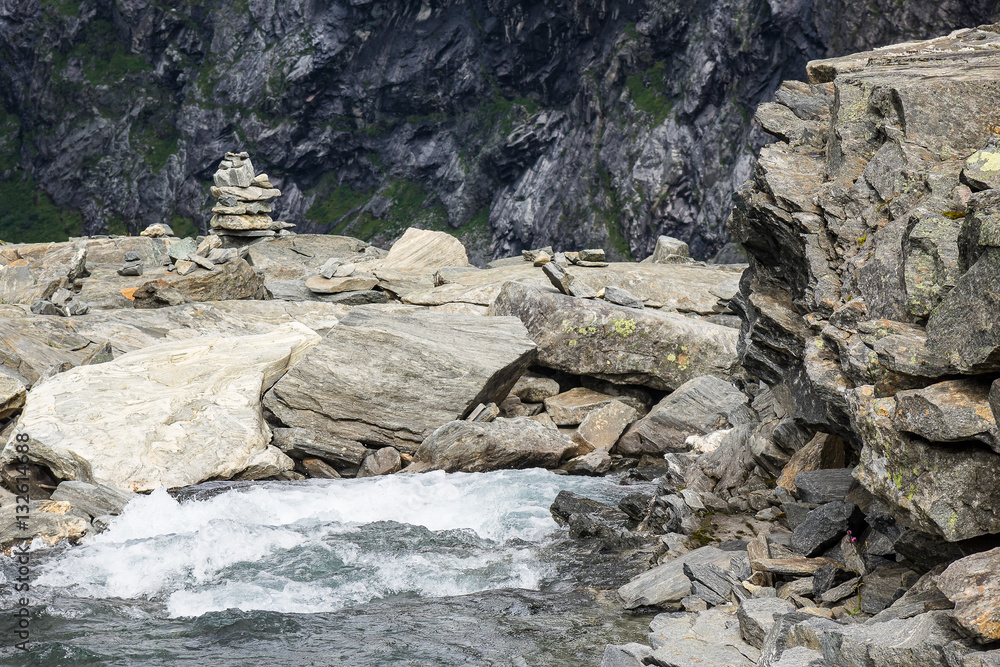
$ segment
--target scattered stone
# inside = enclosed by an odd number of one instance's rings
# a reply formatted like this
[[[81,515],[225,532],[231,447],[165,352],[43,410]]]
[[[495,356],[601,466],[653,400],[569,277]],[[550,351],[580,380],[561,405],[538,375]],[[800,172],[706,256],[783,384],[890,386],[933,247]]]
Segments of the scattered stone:
[[[195,240],[190,238],[185,238],[176,243],[172,244],[167,250],[169,258],[175,261],[185,260],[189,259],[189,256],[196,253],[197,245]],[[130,262],[127,255],[125,260]]]
[[[578,260],[588,262],[606,262],[605,250],[601,249],[586,249],[578,252]]]
[[[117,271],[118,275],[123,276],[141,276],[143,273],[143,265],[140,259],[135,261],[127,261],[122,268]]]
[[[494,402],[487,405],[481,404],[471,412],[466,419],[467,421],[482,422],[493,422],[500,414],[500,409]]]
[[[835,501],[821,505],[810,512],[802,523],[793,531],[791,545],[796,552],[809,556],[816,555],[838,542],[849,530],[859,535],[864,525],[864,515],[855,505],[839,501]]]
[[[559,263],[554,261],[545,264],[542,268],[544,273],[548,277],[552,284],[564,294],[569,296],[583,298],[596,298],[597,292],[587,284],[578,279],[576,275],[570,272]]]
[[[733,586],[722,569],[718,566],[710,563],[708,564],[686,563],[682,569],[692,583],[693,594],[700,597],[713,606],[728,602],[733,592]]]
[[[685,258],[689,257],[689,249],[687,243],[675,238],[662,235],[658,237],[654,251],[648,260],[643,260],[655,263],[667,263],[671,261],[670,257],[678,257]]]
[[[315,458],[306,458],[301,461],[302,466],[309,478],[330,479],[338,479],[342,477],[333,467],[321,459]]]
[[[618,508],[605,504],[563,489],[557,495],[550,509],[551,516],[559,526],[568,526],[570,536],[576,538],[592,538],[601,543],[601,547],[606,551],[618,551],[637,547],[643,541],[642,536],[631,529],[632,522],[629,516]]]
[[[843,501],[854,482],[853,468],[842,468],[840,469],[825,469],[798,473],[795,477],[796,494],[799,499],[804,502],[820,504],[836,501]]]
[[[650,657],[653,652],[650,647],[642,644],[634,643],[620,645],[608,645],[605,650],[600,667],[643,667],[647,664],[646,659]]]
[[[157,238],[174,235],[172,228],[168,225],[164,223],[155,223],[150,225],[140,233],[140,236],[146,237]]]
[[[62,317],[67,316],[67,313],[61,308],[47,300],[39,300],[31,305],[31,312],[38,315],[53,315]]]
[[[870,573],[862,577],[861,600],[861,610],[867,614],[876,614],[889,606],[902,597],[918,580],[918,575],[907,567],[894,563],[880,566]]]
[[[178,275],[185,276],[191,273],[196,269],[198,265],[191,261],[187,260],[179,260],[176,264],[174,269]]]
[[[539,252],[533,262],[533,266],[538,267],[543,266],[551,261],[551,257],[547,254],[543,252]]]
[[[794,453],[785,466],[775,485],[788,490],[794,494],[797,490],[795,483],[795,476],[801,472],[813,471],[824,469],[838,469],[844,467],[845,459],[844,442],[837,436],[818,432],[806,445]]]
[[[623,454],[660,453],[687,450],[687,437],[704,434],[731,426],[728,418],[748,403],[747,397],[730,383],[713,376],[707,375],[690,379],[665,398],[627,432],[618,445],[618,452]]]
[[[121,514],[128,502],[135,498],[137,494],[112,487],[75,480],[68,480],[60,483],[52,493],[51,500],[69,503],[75,509],[85,513],[92,517]]]
[[[212,271],[216,270],[216,267],[215,263],[205,257],[197,254],[192,254],[187,257],[189,262],[207,270]]]
[[[0,419],[6,419],[18,413],[24,406],[27,393],[27,388],[24,383],[19,379],[0,372]]]
[[[775,623],[775,617],[784,615],[795,610],[795,606],[786,600],[775,597],[761,597],[744,600],[739,606],[737,613],[742,638],[748,643],[756,648],[760,649],[766,636]]]
[[[585,454],[573,457],[559,468],[569,474],[588,475],[601,475],[609,471],[612,465],[612,460],[607,448],[599,448]]]
[[[545,399],[556,396],[560,393],[560,387],[558,381],[532,373],[527,373],[519,378],[510,392],[524,402],[537,403],[543,402]]]
[[[629,308],[642,309],[645,307],[643,301],[631,293],[624,289],[612,286],[607,286],[604,291],[603,297],[606,301]]]
[[[358,478],[391,474],[397,472],[401,469],[402,465],[400,454],[397,450],[392,447],[384,447],[372,452],[365,458],[357,475]]]
[[[615,401],[614,397],[582,387],[578,387],[544,400],[546,411],[555,423],[559,426],[575,426],[581,424],[590,413]]]
[[[498,418],[492,422],[453,421],[442,426],[429,435],[416,451],[407,472],[423,472],[429,470],[443,470],[447,472],[484,472],[501,469],[540,467],[553,469],[575,446],[568,438],[528,418]]]
[[[369,290],[379,282],[376,278],[368,276],[357,276],[327,279],[320,276],[315,276],[308,279],[305,284],[308,289],[317,294],[333,294],[345,292],[364,290]]]
[[[555,255],[552,246],[547,246],[543,248],[534,250],[526,250],[522,251],[522,257],[524,261],[533,262],[537,260],[539,256],[543,254],[551,258]]]
[[[713,564],[721,568],[728,567],[732,558],[732,553],[721,550],[715,547],[704,546],[649,570],[635,577],[618,589],[618,593],[627,609],[649,606],[659,606],[669,602],[676,602],[692,593],[691,582],[684,572],[684,564]]]
[[[638,416],[635,409],[618,400],[612,401],[592,411],[584,417],[572,438],[579,446],[577,453],[584,454],[594,450],[604,449],[610,451],[625,430]]]
[[[336,466],[343,467],[359,466],[368,454],[368,450],[362,444],[333,437],[323,433],[315,433],[307,429],[295,428],[277,428],[272,431],[273,436],[272,443],[284,453],[295,458],[318,457]]]
[[[214,264],[225,264],[225,263],[235,259],[239,256],[238,250],[234,248],[215,248],[210,251],[206,257],[210,261]]]

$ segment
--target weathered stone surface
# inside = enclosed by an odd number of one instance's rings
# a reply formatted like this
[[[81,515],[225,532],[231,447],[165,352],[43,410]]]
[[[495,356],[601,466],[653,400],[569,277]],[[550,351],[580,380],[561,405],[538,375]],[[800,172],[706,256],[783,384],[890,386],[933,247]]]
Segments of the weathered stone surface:
[[[305,285],[311,291],[318,294],[333,294],[352,291],[369,290],[379,282],[375,277],[361,275],[359,276],[324,278],[321,276],[315,276],[306,280]]]
[[[604,296],[605,300],[615,304],[630,308],[643,309],[644,305],[643,301],[631,293],[624,289],[612,286],[605,287]]]
[[[694,614],[660,614],[650,624],[649,640],[654,650],[651,659],[657,665],[697,665],[707,667],[753,667],[760,653],[741,639],[739,632],[739,623],[733,614],[716,609]]]
[[[17,511],[18,504],[11,504],[0,507],[0,550],[4,550],[11,546],[24,541],[40,538],[51,547],[64,539],[74,543],[89,532],[89,524],[85,516],[81,516],[73,511],[68,503],[49,500],[37,500],[28,502],[30,520],[27,524],[27,530],[23,529],[18,525],[25,515]]]
[[[607,645],[601,661],[600,667],[642,667],[646,664],[644,660],[650,657],[653,652],[650,647],[642,644],[634,643],[620,645]]]
[[[746,642],[759,649],[762,645],[767,634],[775,622],[775,616],[780,616],[795,610],[795,606],[786,600],[775,597],[768,598],[753,598],[745,600],[740,603],[737,615],[739,621],[741,635]]]
[[[776,661],[769,664],[769,667],[831,667],[830,663],[825,659],[821,653],[802,646],[797,646],[784,651]]]
[[[317,458],[306,458],[301,461],[301,465],[305,472],[310,478],[329,479],[339,479],[341,476],[336,469],[321,459]]]
[[[964,557],[948,566],[937,579],[936,585],[955,605],[953,616],[955,621],[980,643],[987,643],[1000,640],[1000,547],[994,549]]]
[[[828,630],[820,639],[824,657],[833,665],[857,665],[863,667],[911,667],[915,665],[947,665],[943,649],[946,644],[959,638],[946,611],[933,611],[904,620],[892,620],[881,623],[848,625]]]
[[[52,494],[51,499],[56,501],[67,502],[75,509],[94,517],[105,515],[116,515],[121,513],[127,503],[135,497],[134,493],[111,487],[74,480],[68,480],[60,483]]]
[[[634,548],[641,545],[643,538],[640,534],[632,530],[633,522],[630,516],[619,508],[606,504],[563,489],[557,495],[550,507],[550,514],[557,524],[568,527],[571,537],[595,540],[603,551],[618,551]]]
[[[803,472],[825,469],[835,469],[844,467],[845,458],[844,443],[838,436],[821,433],[817,433],[810,442],[794,453],[783,469],[781,474],[776,482],[777,486],[784,488],[793,493],[797,491],[795,480],[796,475]]]
[[[608,448],[597,448],[585,454],[573,457],[564,464],[559,468],[570,474],[587,475],[602,475],[610,470],[613,463]]]
[[[165,236],[173,236],[173,231],[171,227],[163,223],[155,223],[146,227],[140,234],[140,236],[155,238]]]
[[[219,266],[213,271],[197,271],[185,276],[166,274],[155,282],[157,286],[162,283],[188,301],[216,301],[265,298],[266,292],[263,278],[244,260],[238,259]],[[145,290],[162,294],[165,290],[160,288],[154,289],[150,283],[145,283],[136,292]],[[161,305],[180,305],[171,303],[164,303]]]
[[[582,423],[587,416],[594,411],[611,403],[615,398],[611,396],[582,387],[577,387],[568,391],[549,398],[544,399],[546,411],[555,423],[559,426],[574,426]]]
[[[990,383],[968,379],[942,382],[924,388],[897,392],[895,396],[896,409],[892,415],[892,423],[897,430],[907,432],[933,442],[958,442],[970,440],[978,440],[987,444],[995,451],[1000,452],[1000,434],[989,403]]]
[[[131,352],[107,363],[73,368],[33,388],[15,432],[0,455],[0,462],[13,460],[16,433],[28,432],[32,439],[31,460],[48,466],[59,479],[79,480],[134,491],[190,485],[211,478],[259,478],[292,468],[292,460],[268,444],[270,436],[259,409],[260,396],[320,338],[301,324],[280,326],[274,333],[240,338],[212,337],[169,343]]]
[[[521,319],[538,347],[538,360],[541,365],[576,374],[584,374],[624,384],[642,384],[661,389],[675,389],[689,379],[706,374],[729,378],[734,367],[737,332],[729,328],[704,323],[679,315],[646,310],[624,309],[602,301],[577,299],[540,291],[519,283],[506,283],[491,308],[495,315],[514,315]]]
[[[1000,476],[1000,455],[979,446],[971,446],[954,443],[935,445],[921,438],[897,431],[891,419],[896,407],[895,398],[874,398],[874,387],[862,386],[849,396],[856,413],[856,424],[865,442],[855,474],[860,482],[874,495],[887,503],[887,507],[905,523],[926,532],[942,536],[951,542],[1000,531],[1000,518],[993,509],[1000,506],[1000,488],[992,481]]]
[[[614,400],[609,403],[589,413],[582,421],[571,439],[579,445],[578,453],[585,454],[589,451],[600,449],[610,450],[624,431],[638,416],[635,409],[618,400]]]
[[[272,444],[289,456],[300,459],[310,456],[318,457],[340,468],[360,465],[368,454],[369,450],[359,443],[330,436],[324,433],[300,428],[277,428],[272,431]]]
[[[556,396],[560,391],[560,384],[555,380],[532,373],[526,373],[517,380],[511,392],[514,395],[524,402],[537,403],[543,402],[545,399]]]
[[[26,395],[26,387],[24,382],[19,378],[0,373],[0,419],[7,418],[17,413],[24,406]]]
[[[733,426],[727,417],[748,403],[748,397],[729,383],[714,376],[708,375],[694,378],[686,382],[656,405],[643,419],[636,423],[622,439],[617,448],[623,454],[660,453],[687,450],[686,439],[693,435],[701,435]]]
[[[816,555],[839,541],[842,536],[849,530],[859,535],[864,525],[864,515],[855,505],[839,501],[824,504],[809,513],[801,524],[794,529],[791,540],[791,546],[797,552],[807,556]]]
[[[617,591],[627,609],[645,606],[657,606],[669,602],[676,602],[691,593],[691,582],[684,573],[684,563],[703,564],[711,563],[723,568],[728,568],[733,554],[708,545],[694,550],[675,559],[655,567],[635,577]]]
[[[684,257],[689,257],[689,249],[687,243],[673,237],[660,235],[658,238],[653,252],[647,261],[654,263],[660,263],[668,260],[669,256]]]
[[[376,451],[369,454],[364,460],[357,474],[358,478],[391,474],[400,470],[402,466],[401,458],[399,452],[391,447],[383,447]]]
[[[854,481],[853,468],[839,468],[837,469],[823,469],[798,473],[795,478],[796,492],[797,497],[803,502],[820,504],[844,500]]]
[[[554,286],[564,294],[572,297],[589,298],[593,298],[597,296],[597,291],[581,280],[579,274],[575,271],[568,270],[559,263],[555,262],[544,263],[542,268],[544,273],[549,279]]]
[[[433,430],[446,423],[464,417],[480,403],[500,402],[534,359],[534,347],[520,322],[512,318],[487,318],[422,311],[389,313],[370,307],[357,307],[344,317],[311,352],[265,395],[265,405],[287,425],[305,428],[334,437],[375,447],[392,446],[402,452],[412,453]]]
[[[442,426],[429,435],[420,445],[413,457],[413,463],[407,468],[407,472],[421,472],[429,470],[444,470],[448,472],[484,472],[501,469],[538,467],[555,468],[565,455],[575,449],[575,444],[559,432],[549,429],[529,418],[498,418],[491,422],[453,421]]]
[[[381,268],[407,272],[432,272],[443,267],[466,267],[470,266],[464,246],[454,236],[441,232],[408,228],[404,233],[391,247],[388,254],[381,262]]]
[[[876,614],[888,607],[903,596],[917,581],[919,577],[914,571],[902,565],[894,563],[888,563],[878,567],[873,571],[862,577],[861,598],[861,610],[868,614]]]
[[[1000,248],[987,247],[974,264],[958,281],[929,319],[927,325],[927,344],[930,350],[948,361],[962,372],[1000,371],[1000,322],[991,315],[1000,309],[1000,282],[996,278],[1000,273]]]

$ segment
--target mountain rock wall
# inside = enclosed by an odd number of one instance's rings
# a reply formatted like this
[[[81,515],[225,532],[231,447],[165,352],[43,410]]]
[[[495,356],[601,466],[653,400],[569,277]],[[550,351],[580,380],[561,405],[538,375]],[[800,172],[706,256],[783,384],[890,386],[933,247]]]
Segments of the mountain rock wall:
[[[1000,9],[983,0],[893,2],[720,0],[702,3],[655,0],[527,3],[509,0],[365,1],[252,0],[162,4],[143,0],[11,0],[0,4],[0,193],[8,206],[0,216],[0,239],[49,240],[64,235],[136,232],[151,223],[167,221],[184,234],[208,223],[210,174],[225,151],[248,150],[284,193],[274,217],[297,224],[300,231],[345,233],[385,244],[410,225],[451,231],[464,240],[476,262],[534,247],[606,247],[615,258],[647,256],[663,232],[687,240],[695,257],[711,257],[727,246],[726,221],[734,188],[751,174],[754,153],[764,140],[751,124],[752,110],[812,58],[1000,19]]]

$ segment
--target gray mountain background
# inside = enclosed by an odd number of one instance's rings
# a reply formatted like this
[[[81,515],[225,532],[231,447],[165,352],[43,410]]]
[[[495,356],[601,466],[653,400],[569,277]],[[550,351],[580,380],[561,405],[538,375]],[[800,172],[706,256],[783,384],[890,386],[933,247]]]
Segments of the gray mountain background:
[[[521,2],[513,0],[256,0],[151,2],[140,0],[0,0],[0,240],[47,241],[82,234],[135,233],[153,222],[169,222],[180,235],[204,231],[209,217],[211,176],[225,151],[244,150],[283,192],[273,216],[298,225],[297,232],[339,232],[386,245],[410,225],[448,231],[463,239],[476,262],[550,244],[557,249],[604,247],[615,259],[646,257],[661,233],[682,238],[698,258],[734,259],[739,253],[725,230],[733,191],[748,175],[763,137],[751,122],[756,105],[771,98],[782,79],[802,79],[807,61],[1000,20],[996,0],[625,0]]]

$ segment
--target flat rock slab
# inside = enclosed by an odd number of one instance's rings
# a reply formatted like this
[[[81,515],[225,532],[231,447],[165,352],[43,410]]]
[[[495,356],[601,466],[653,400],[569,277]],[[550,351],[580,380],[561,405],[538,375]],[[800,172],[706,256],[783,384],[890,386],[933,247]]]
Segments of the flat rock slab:
[[[670,602],[677,602],[691,593],[691,582],[684,572],[684,564],[713,564],[727,570],[734,553],[723,551],[714,547],[706,546],[694,550],[675,559],[657,566],[635,577],[626,584],[618,589],[618,593],[624,604],[625,608],[630,609],[646,606],[655,606]]]
[[[973,380],[953,380],[935,384],[919,389],[900,391],[895,394],[896,410],[892,416],[893,424],[898,430],[908,432],[934,442],[958,442],[970,440],[978,440],[985,443],[995,451],[1000,451],[1000,435],[989,401],[990,383]]]
[[[820,504],[844,500],[851,487],[854,483],[853,468],[841,468],[839,469],[825,469],[800,472],[795,476],[796,496],[803,502]]]
[[[525,373],[515,384],[511,393],[524,402],[539,403],[548,398],[556,396],[560,393],[560,385],[556,380],[538,375],[533,373]]]
[[[512,419],[498,418],[491,422],[453,421],[438,428],[423,441],[413,457],[413,462],[406,472],[421,472],[429,470],[443,470],[447,472],[486,472],[494,470],[530,468],[534,467],[553,468],[571,451],[575,449],[575,444],[556,430],[552,430],[529,418],[521,417]]]
[[[138,496],[131,492],[105,486],[92,484],[77,480],[68,480],[60,483],[52,494],[51,499],[56,501],[67,502],[74,508],[94,517],[105,515],[116,515],[121,513],[128,502]]]
[[[557,426],[575,426],[579,424],[593,411],[607,405],[616,399],[614,397],[582,387],[578,387],[544,400],[546,411]]]
[[[694,378],[683,384],[659,403],[623,437],[618,446],[618,452],[625,454],[659,454],[686,450],[686,437],[693,435],[704,435],[710,432],[731,427],[729,415],[748,403],[748,397],[727,381],[710,375]]]
[[[763,644],[765,638],[775,623],[775,617],[784,615],[795,610],[795,606],[789,601],[775,597],[766,597],[762,598],[750,598],[741,602],[737,613],[742,638],[751,645],[759,649]]]
[[[314,276],[305,281],[305,287],[317,294],[335,294],[354,291],[369,290],[379,282],[375,277],[361,275],[359,276],[325,278],[321,276]]]
[[[329,437],[375,447],[393,446],[400,452],[413,453],[433,430],[450,421],[464,418],[477,404],[500,403],[534,359],[535,347],[516,318],[488,318],[417,310],[389,312],[370,306],[360,306],[350,311],[302,361],[266,394],[264,404],[288,426],[301,427]]]
[[[624,308],[599,300],[578,299],[551,292],[544,292],[519,283],[505,283],[492,307],[494,315],[512,315],[521,319],[538,347],[538,360],[541,365],[575,374],[588,375],[622,384],[643,384],[659,389],[673,390],[692,378],[704,375],[729,377],[735,367],[738,331],[672,313]]]
[[[271,436],[260,411],[260,395],[321,338],[303,325],[289,323],[265,335],[240,337],[206,337],[158,345],[125,354],[112,361],[69,369],[32,388],[16,430],[0,455],[0,463],[13,461],[16,433],[31,434],[31,461],[47,465],[59,480],[80,480],[135,492],[192,485],[208,479],[261,478],[292,468],[292,460],[268,444]]]
[[[86,517],[74,512],[68,503],[49,500],[29,502],[30,521],[26,524],[27,528],[22,528],[24,513],[17,512],[17,504],[7,505],[0,509],[0,551],[21,542],[38,538],[51,546],[63,540],[75,541],[87,534],[90,527]]]
[[[637,411],[632,407],[618,400],[614,400],[609,403],[589,413],[580,424],[576,432],[573,436],[573,440],[584,450],[604,449],[610,451],[626,428],[638,417]]]

